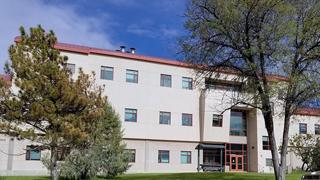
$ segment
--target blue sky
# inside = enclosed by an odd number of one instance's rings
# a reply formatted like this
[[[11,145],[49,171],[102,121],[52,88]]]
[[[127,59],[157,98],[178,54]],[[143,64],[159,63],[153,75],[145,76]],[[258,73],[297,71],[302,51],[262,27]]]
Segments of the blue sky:
[[[19,34],[18,29],[21,25],[27,28],[40,24],[47,30],[52,29],[56,34],[60,42],[72,43],[110,49],[117,49],[120,45],[124,45],[129,48],[134,46],[139,54],[168,58],[173,59],[177,59],[177,39],[186,33],[183,27],[184,19],[183,15],[186,8],[187,0],[95,0],[77,0],[73,1],[55,0],[4,0],[0,2],[0,21],[2,25],[0,29],[0,72],[3,72],[3,64],[8,58],[7,50],[9,45],[13,43],[13,38]]]

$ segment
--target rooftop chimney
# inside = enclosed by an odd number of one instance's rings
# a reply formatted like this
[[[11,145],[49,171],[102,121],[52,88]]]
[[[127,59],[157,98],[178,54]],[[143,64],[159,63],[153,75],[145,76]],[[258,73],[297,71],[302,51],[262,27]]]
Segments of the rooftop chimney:
[[[120,50],[123,54],[125,51],[125,46],[120,46]]]
[[[131,54],[135,54],[136,50],[136,48],[130,48],[130,52]]]

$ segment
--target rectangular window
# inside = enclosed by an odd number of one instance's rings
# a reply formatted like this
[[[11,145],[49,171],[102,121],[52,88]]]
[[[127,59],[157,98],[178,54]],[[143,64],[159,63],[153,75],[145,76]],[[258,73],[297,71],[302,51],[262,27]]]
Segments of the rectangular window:
[[[223,117],[222,115],[217,114],[213,114],[212,125],[212,126],[217,127],[222,127]]]
[[[134,83],[138,83],[138,71],[134,70],[131,70],[127,69],[126,72],[126,82]]]
[[[137,109],[135,109],[125,108],[125,121],[130,122],[137,122]]]
[[[167,150],[159,150],[158,153],[158,163],[169,163],[169,157],[170,159],[169,155],[169,151]]]
[[[167,87],[171,87],[172,85],[171,79],[171,75],[161,74],[160,81],[160,86]]]
[[[136,150],[134,149],[126,149],[127,153],[128,151],[129,157],[128,162],[130,163],[134,163],[135,162]]]
[[[66,69],[71,73],[72,76],[75,72],[75,64],[73,64],[67,63],[66,65]]]
[[[39,146],[27,146],[26,151],[26,160],[40,160],[41,158],[41,149],[40,151]]]
[[[273,167],[273,162],[271,158],[266,158],[266,166],[271,167]]]
[[[192,126],[192,114],[190,114],[182,113],[182,125],[185,126]]]
[[[101,74],[100,78],[102,79],[109,80],[113,80],[113,67],[101,66],[101,72],[100,76]]]
[[[320,135],[320,124],[315,124],[315,133],[316,135]]]
[[[188,89],[192,90],[193,86],[192,85],[193,79],[191,78],[186,77],[182,77],[182,88],[184,89]]]
[[[270,150],[269,140],[268,136],[262,136],[262,140],[263,150]]]
[[[181,157],[180,155],[181,164],[191,164],[191,151],[181,151]]]
[[[307,134],[307,124],[305,123],[299,123],[299,133],[302,134]]]
[[[231,111],[230,128],[230,135],[239,136],[246,136],[247,134],[247,124],[245,112],[239,111]]]
[[[159,123],[162,124],[166,124],[170,125],[171,123],[171,113],[170,112],[166,112],[160,111],[159,118]]]

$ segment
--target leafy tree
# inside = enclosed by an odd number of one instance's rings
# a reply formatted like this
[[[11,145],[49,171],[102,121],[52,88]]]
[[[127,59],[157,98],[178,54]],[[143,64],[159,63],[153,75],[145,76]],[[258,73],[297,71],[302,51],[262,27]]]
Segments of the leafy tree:
[[[302,161],[302,164],[301,169],[303,170],[310,171],[312,166],[313,156],[315,151],[314,150],[320,147],[316,147],[318,141],[320,141],[319,138],[315,138],[312,134],[300,135],[298,134],[290,138],[289,143],[292,148],[290,148],[294,153],[296,155],[300,157]],[[305,164],[308,167],[304,168]]]
[[[103,176],[107,178],[113,177],[124,172],[129,168],[128,161],[129,157],[125,150],[125,145],[121,143],[122,139],[122,135],[121,124],[119,117],[113,109],[111,105],[105,105],[105,111],[104,116],[97,121],[95,125],[95,129],[90,135],[90,139],[87,143],[83,144],[76,149],[71,152],[62,166],[62,175],[63,175],[69,178],[80,179],[87,179],[95,176],[98,174]]]
[[[238,94],[232,101],[231,107],[241,103],[261,110],[263,115],[269,139],[276,180],[284,180],[286,171],[286,155],[288,147],[288,135],[291,117],[298,108],[313,99],[319,97],[319,79],[320,38],[320,2],[315,0],[288,0],[284,1],[276,0],[191,0],[186,14],[187,20],[185,25],[190,34],[181,40],[181,48],[186,60],[194,65],[200,77],[218,79],[223,77],[221,72],[229,71],[238,76],[232,80],[242,83],[243,92],[251,92]],[[280,154],[279,158],[275,136],[274,118],[272,114],[272,100],[278,91],[282,91],[281,96],[282,101],[278,105],[283,108],[283,113],[280,117],[284,122]],[[269,74],[276,74],[281,81],[272,81]],[[281,78],[279,75],[286,76]]]
[[[70,76],[70,72],[66,67],[67,57],[61,56],[59,51],[53,47],[58,40],[52,31],[48,33],[39,26],[34,28],[30,28],[30,34],[26,33],[23,27],[20,28],[21,35],[19,41],[10,47],[9,50],[14,85],[13,90],[1,103],[1,118],[5,122],[1,122],[0,126],[8,133],[40,143],[42,149],[48,149],[50,152],[50,167],[51,179],[57,180],[59,175],[58,167],[59,153],[67,148],[70,148],[87,140],[92,129],[94,122],[102,116],[104,112],[105,99],[102,95],[102,88],[95,85],[93,75],[84,74],[81,68],[77,80],[73,80]]]

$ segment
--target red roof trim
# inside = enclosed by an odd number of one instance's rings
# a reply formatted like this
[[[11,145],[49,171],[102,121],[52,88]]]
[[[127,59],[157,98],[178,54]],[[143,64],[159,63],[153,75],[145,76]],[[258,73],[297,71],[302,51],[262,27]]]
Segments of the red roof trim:
[[[293,113],[296,115],[311,116],[320,116],[320,108],[298,108],[300,109],[296,109],[298,110]]]

